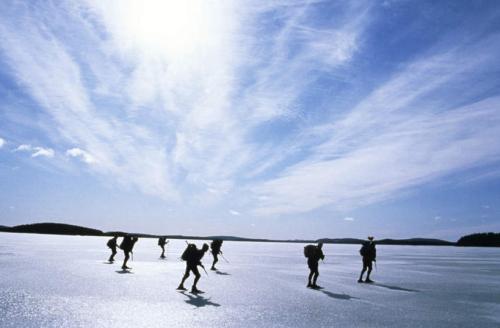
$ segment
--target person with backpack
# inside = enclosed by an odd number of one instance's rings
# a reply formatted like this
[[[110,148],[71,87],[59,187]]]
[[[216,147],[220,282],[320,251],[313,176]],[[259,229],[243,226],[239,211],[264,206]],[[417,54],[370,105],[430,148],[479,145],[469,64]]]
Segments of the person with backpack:
[[[180,284],[176,289],[185,291],[184,282],[189,276],[191,270],[195,276],[195,278],[192,286],[191,293],[200,293],[201,291],[197,289],[197,284],[201,276],[197,267],[200,266],[204,269],[204,267],[201,261],[202,258],[209,248],[208,244],[204,243],[201,249],[197,249],[196,244],[189,244],[183,253],[181,259],[186,262],[186,267],[184,275]]]
[[[221,248],[223,241],[224,240],[216,239],[212,241],[210,245],[212,256],[213,254],[213,263],[211,269],[212,270],[217,270],[215,267],[215,265],[218,261],[218,255],[221,254],[222,254]]]
[[[324,260],[324,255],[322,249],[323,243],[319,242],[317,246],[313,245],[308,245],[304,247],[304,254],[307,259],[308,266],[310,270],[307,287],[315,289],[322,288],[316,284],[319,273],[318,266],[319,268],[319,259]]]
[[[363,267],[359,278],[357,283],[363,283],[363,277],[364,273],[368,270],[365,282],[368,283],[372,283],[374,282],[370,279],[370,275],[372,271],[372,262],[376,261],[376,250],[373,236],[369,236],[368,241],[364,242],[360,250],[360,254],[362,258]]]
[[[117,240],[118,236],[115,235],[114,237],[108,240],[107,245],[111,250],[112,254],[110,256],[108,260],[108,262],[113,263],[114,261],[114,257],[117,253]]]
[[[166,237],[164,236],[162,237],[160,237],[158,241],[158,245],[161,247],[162,251],[160,258],[164,259],[165,257],[165,245],[170,241],[166,240]]]
[[[122,269],[125,270],[132,269],[129,267],[127,267],[127,263],[130,257],[130,253],[134,254],[133,253],[133,248],[135,244],[138,240],[138,237],[133,237],[129,235],[125,235],[120,245],[120,247],[124,252],[125,257],[123,262]]]

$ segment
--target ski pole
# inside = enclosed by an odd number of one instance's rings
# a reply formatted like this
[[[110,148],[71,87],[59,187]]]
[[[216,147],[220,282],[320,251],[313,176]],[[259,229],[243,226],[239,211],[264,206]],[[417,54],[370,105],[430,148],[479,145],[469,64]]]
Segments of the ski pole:
[[[200,263],[200,265],[205,272],[208,278],[208,273],[203,265],[203,264]]]
[[[226,259],[222,253],[221,251],[221,257],[228,263],[230,262]]]

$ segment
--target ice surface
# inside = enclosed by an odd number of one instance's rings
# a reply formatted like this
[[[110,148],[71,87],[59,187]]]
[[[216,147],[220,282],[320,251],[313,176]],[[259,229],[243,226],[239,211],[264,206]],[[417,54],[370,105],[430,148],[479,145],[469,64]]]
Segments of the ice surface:
[[[324,245],[325,262],[320,264],[320,276],[318,282],[325,289],[318,291],[305,288],[308,271],[303,252],[303,244],[292,244],[225,242],[222,249],[230,264],[220,258],[219,273],[209,272],[209,276],[203,275],[198,286],[206,292],[199,296],[175,291],[184,271],[184,263],[178,259],[185,246],[184,240],[171,240],[167,247],[168,259],[159,260],[160,250],[155,239],[142,239],[136,244],[131,274],[120,271],[123,254],[118,252],[116,264],[105,264],[109,254],[104,237],[82,237],[0,233],[0,327],[276,327],[500,327],[500,249],[440,247],[378,246],[378,269],[372,277],[378,282],[373,285],[356,283],[360,268],[359,245]],[[212,258],[208,253],[203,262],[208,268]],[[185,286],[191,287],[191,276]]]

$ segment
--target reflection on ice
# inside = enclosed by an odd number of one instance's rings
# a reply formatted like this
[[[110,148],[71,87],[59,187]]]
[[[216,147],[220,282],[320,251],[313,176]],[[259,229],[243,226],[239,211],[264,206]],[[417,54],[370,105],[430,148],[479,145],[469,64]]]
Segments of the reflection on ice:
[[[363,327],[498,327],[500,323],[500,283],[496,274],[500,271],[500,249],[439,247],[378,246],[377,263],[379,268],[372,273],[373,284],[357,283],[361,265],[358,245],[324,245],[325,263],[320,263],[318,284],[324,289],[314,290],[306,287],[308,270],[302,244],[224,242],[224,255],[230,262],[218,262],[217,271],[208,270],[208,276],[203,273],[197,286],[206,293],[196,294],[175,291],[184,272],[185,264],[178,259],[185,246],[185,241],[172,240],[166,248],[167,259],[159,260],[156,240],[141,239],[134,249],[134,259],[129,262],[132,270],[121,271],[123,254],[117,253],[114,263],[107,262],[109,252],[105,245],[106,238],[92,237],[74,237],[0,233],[0,327],[166,327]],[[207,253],[204,264],[211,264],[211,255]],[[185,283],[190,287],[193,277]],[[203,242],[197,241],[198,248]]]

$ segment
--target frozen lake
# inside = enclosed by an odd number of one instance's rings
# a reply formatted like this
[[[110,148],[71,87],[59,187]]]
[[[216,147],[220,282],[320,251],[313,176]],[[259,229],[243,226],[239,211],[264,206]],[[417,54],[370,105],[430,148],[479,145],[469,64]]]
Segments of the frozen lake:
[[[500,327],[500,249],[441,247],[378,246],[378,269],[372,276],[376,284],[360,284],[356,283],[361,267],[358,245],[324,245],[325,262],[320,264],[320,275],[318,282],[324,290],[306,289],[308,269],[303,254],[303,244],[292,244],[225,242],[222,249],[230,263],[219,262],[219,274],[209,271],[208,278],[204,273],[198,285],[205,293],[197,296],[175,290],[183,274],[185,265],[178,258],[186,246],[183,240],[172,240],[168,246],[167,260],[159,260],[160,249],[154,239],[140,239],[134,250],[134,261],[128,263],[134,269],[129,273],[122,273],[120,268],[124,253],[120,251],[117,255],[115,264],[105,264],[110,252],[105,245],[108,238],[0,233],[0,327],[272,327]],[[207,254],[203,262],[208,269],[212,260],[211,254]],[[193,281],[191,276],[185,284],[189,288]],[[199,248],[203,242],[195,241]]]

